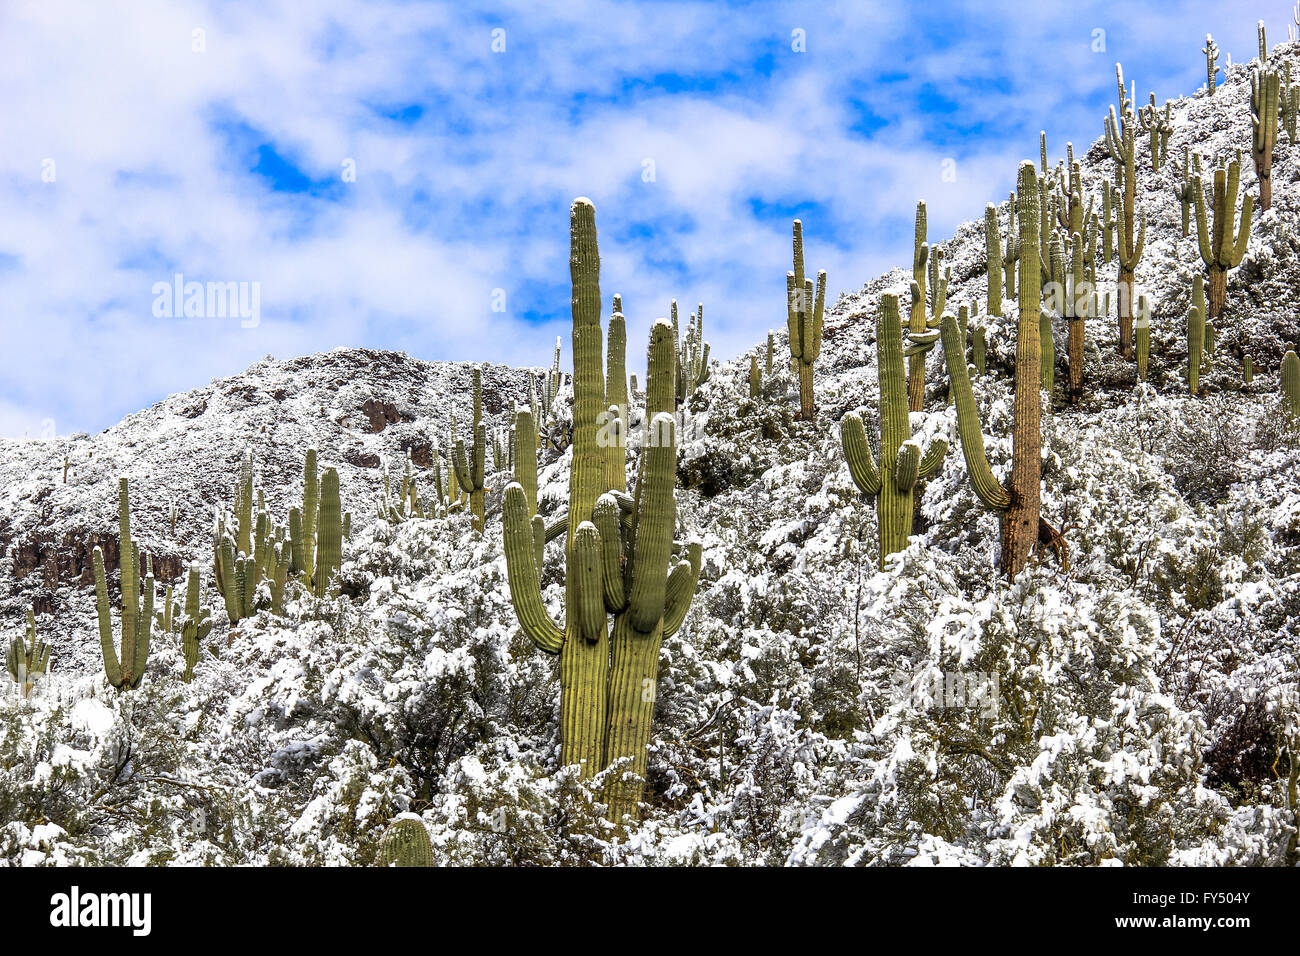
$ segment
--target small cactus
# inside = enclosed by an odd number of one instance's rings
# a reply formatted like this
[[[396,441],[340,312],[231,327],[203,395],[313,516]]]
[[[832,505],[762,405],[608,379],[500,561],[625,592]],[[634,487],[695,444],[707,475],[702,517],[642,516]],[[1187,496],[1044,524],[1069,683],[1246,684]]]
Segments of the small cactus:
[[[758,362],[757,355],[751,355],[749,375],[749,397],[756,400],[761,394],[762,380]]]
[[[482,417],[482,393],[481,370],[476,366],[473,370],[473,445],[467,457],[464,441],[458,440],[453,443],[453,459],[457,481],[463,491],[470,496],[470,506],[474,529],[481,532],[485,526],[485,507],[484,503],[485,487],[486,430]]]
[[[48,674],[50,647],[45,643],[37,640],[34,612],[28,609],[26,619],[26,643],[20,638],[14,638],[10,642],[6,658],[6,668],[11,679],[17,684],[19,693],[25,698],[30,697],[37,683]]]
[[[1283,406],[1293,425],[1300,426],[1300,358],[1294,350],[1288,350],[1283,359],[1281,366],[1280,377]]]
[[[404,816],[396,819],[390,824],[382,837],[378,857],[378,866],[417,867],[431,867],[433,863],[433,849],[426,827],[421,820],[413,816]]]

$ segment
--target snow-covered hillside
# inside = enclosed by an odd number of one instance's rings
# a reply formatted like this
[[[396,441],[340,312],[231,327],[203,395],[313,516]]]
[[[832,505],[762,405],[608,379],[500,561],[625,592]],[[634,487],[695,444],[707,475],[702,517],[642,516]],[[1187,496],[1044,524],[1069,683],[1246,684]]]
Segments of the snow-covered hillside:
[[[918,437],[947,436],[955,450],[925,489],[912,545],[888,572],[875,570],[875,511],[852,484],[836,424],[857,407],[876,422],[875,316],[881,293],[906,294],[911,271],[896,270],[842,296],[829,312],[816,373],[817,421],[799,422],[780,302],[773,306],[779,368],[757,400],[747,397],[750,352],[720,364],[688,403],[692,429],[679,454],[679,521],[704,541],[704,569],[687,625],[663,646],[645,822],[623,835],[601,820],[595,791],[558,768],[558,688],[553,663],[519,634],[506,585],[499,510],[506,473],[489,474],[486,533],[472,532],[468,514],[391,524],[375,517],[384,462],[397,474],[409,450],[428,496],[432,447],[470,417],[470,367],[357,349],[257,364],[241,375],[168,399],[93,437],[0,443],[0,605],[7,636],[17,635],[29,606],[52,649],[52,674],[33,700],[0,696],[0,859],[17,864],[227,863],[372,864],[382,830],[400,812],[420,814],[442,863],[1295,864],[1300,755],[1300,437],[1285,426],[1277,397],[1280,356],[1300,338],[1300,147],[1278,141],[1272,211],[1256,215],[1247,258],[1232,273],[1206,398],[1186,395],[1186,318],[1193,275],[1202,269],[1194,235],[1183,239],[1173,162],[1153,176],[1144,136],[1139,139],[1139,195],[1149,231],[1136,282],[1154,306],[1149,383],[1117,355],[1114,317],[1090,320],[1086,401],[1044,416],[1044,514],[1065,533],[1070,564],[1044,559],[1012,585],[997,577],[997,517],[981,509],[966,479],[938,358],[931,357],[927,411],[911,416]],[[311,446],[341,475],[343,507],[353,513],[339,600],[297,599],[283,619],[264,612],[231,628],[211,586],[212,508],[231,498],[243,450],[251,448],[269,509],[282,520],[300,493],[303,452]],[[156,635],[143,686],[125,695],[106,687],[97,638],[90,553],[100,543],[116,568],[117,476],[131,477],[133,534],[168,577],[201,560],[216,625],[193,684],[182,684],[179,640]],[[1244,149],[1242,188],[1252,190],[1248,67],[1235,64],[1216,93],[1175,100],[1169,158]],[[1014,323],[990,329],[990,375],[975,381],[990,461],[1001,475],[1009,459]],[[983,223],[968,223],[941,244],[953,272],[948,308],[985,300]],[[489,432],[528,396],[528,371],[485,366],[484,397]],[[567,460],[546,454],[540,511],[563,510]],[[1101,143],[1075,146],[1089,193],[1112,173]],[[952,698],[954,673],[996,687],[994,709]],[[554,554],[542,583],[554,610],[563,600]],[[1273,50],[1300,77],[1300,43]],[[816,269],[816,222],[805,222],[809,268]],[[1065,327],[1057,324],[1058,383],[1064,380]],[[1114,262],[1099,265],[1103,294],[1114,286]],[[1254,361],[1255,382],[1241,385],[1241,357]]]

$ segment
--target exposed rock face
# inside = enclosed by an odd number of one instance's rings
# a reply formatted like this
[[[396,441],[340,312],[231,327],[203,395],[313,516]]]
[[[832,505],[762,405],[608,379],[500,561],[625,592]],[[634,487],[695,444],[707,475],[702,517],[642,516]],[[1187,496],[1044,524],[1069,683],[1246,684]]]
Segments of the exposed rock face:
[[[371,433],[380,433],[389,425],[402,421],[396,407],[393,403],[371,398],[366,401],[362,407],[363,412],[369,420]]]

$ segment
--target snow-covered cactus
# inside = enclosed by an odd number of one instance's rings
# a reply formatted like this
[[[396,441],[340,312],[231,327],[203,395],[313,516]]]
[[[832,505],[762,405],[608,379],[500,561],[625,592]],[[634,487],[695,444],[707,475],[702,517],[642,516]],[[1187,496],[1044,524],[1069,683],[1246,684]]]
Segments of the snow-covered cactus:
[[[793,271],[787,273],[788,330],[791,354],[798,372],[800,391],[801,417],[806,420],[814,419],[814,365],[821,349],[826,276],[825,269],[818,272],[815,293],[812,280],[805,277],[802,226],[801,221],[797,219],[793,221]],[[651,419],[647,409],[647,420]]]
[[[1135,270],[1144,249],[1146,225],[1144,213],[1138,226],[1136,186],[1136,124],[1132,100],[1126,96],[1121,65],[1116,63],[1116,74],[1119,97],[1119,114],[1112,105],[1105,124],[1105,141],[1108,152],[1115,163],[1118,185],[1113,197],[1119,206],[1116,214],[1118,270],[1118,305],[1121,354],[1126,358],[1133,358],[1135,352],[1133,319]]]
[[[623,313],[621,295],[614,296],[614,311],[610,319],[608,333],[606,389],[605,402],[609,418],[602,433],[608,439],[606,450],[609,457],[608,483],[612,489],[621,491],[626,489],[626,438],[629,426],[629,399],[627,387],[626,356],[626,325]],[[708,376],[707,363],[708,344],[704,343],[704,367],[701,373],[705,380]],[[700,334],[702,338],[702,305],[700,306]]]
[[[1139,295],[1136,324],[1136,354],[1137,374],[1139,381],[1146,381],[1149,358],[1150,342],[1150,315],[1148,301],[1146,295]]]
[[[327,468],[321,479],[317,553],[314,571],[313,590],[318,599],[325,597],[341,566],[342,538],[342,517],[338,474],[335,468]]]
[[[751,358],[749,374],[749,398],[756,399],[761,396],[762,379],[757,357],[755,353]]]
[[[1219,50],[1211,35],[1207,33],[1206,38],[1206,46],[1201,49],[1206,58],[1207,83],[1206,87],[1208,95],[1213,96],[1216,89],[1216,76],[1219,71],[1217,61]]]
[[[1189,145],[1184,148],[1184,159],[1181,169],[1174,160],[1174,168],[1180,182],[1172,186],[1174,197],[1180,202],[1182,237],[1190,236],[1190,219],[1195,200],[1196,184],[1200,175],[1200,153],[1192,153]]]
[[[470,496],[470,509],[473,516],[473,528],[481,532],[485,525],[484,485],[485,480],[486,427],[482,419],[482,393],[481,370],[477,366],[473,370],[473,416],[472,423],[473,433],[471,450],[467,456],[463,440],[456,440],[453,444],[453,457],[456,478],[461,489]]]
[[[200,642],[206,638],[210,632],[212,624],[209,609],[201,604],[201,592],[200,573],[197,563],[192,563],[189,568],[187,578],[186,598],[181,626],[182,649],[185,662],[185,667],[182,679],[187,683],[191,681],[200,655]]]
[[[986,264],[987,283],[986,302],[988,315],[1001,315],[1002,309],[1001,299],[1003,254],[1001,248],[1000,226],[996,207],[992,202],[986,205],[985,216]]]
[[[956,319],[947,314],[941,325],[943,346],[957,410],[958,430],[972,487],[983,506],[1001,513],[1001,569],[1011,578],[1021,572],[1040,536],[1041,514],[1041,399],[1042,351],[1040,321],[1041,301],[1038,282],[1038,191],[1034,163],[1025,160],[1020,166],[1018,186],[1021,241],[1019,317],[1017,331],[1012,467],[1006,487],[997,482],[986,456],[981,426],[964,357],[964,343]]]
[[[1247,192],[1242,202],[1240,220],[1236,220],[1240,170],[1240,161],[1232,160],[1225,168],[1221,165],[1214,169],[1212,194],[1207,195],[1198,178],[1195,183],[1194,194],[1199,251],[1207,267],[1208,279],[1208,310],[1204,320],[1217,325],[1225,307],[1227,272],[1240,264],[1248,246],[1254,198]],[[1213,229],[1207,222],[1207,200],[1213,207]]]
[[[424,823],[413,816],[398,818],[389,825],[382,837],[378,857],[378,865],[385,867],[433,867],[433,848]]]
[[[972,361],[978,375],[982,376],[986,374],[987,368],[987,340],[984,325],[976,325],[971,333],[972,349]]]
[[[121,591],[122,604],[120,621],[121,627],[120,657],[115,646],[102,548],[96,546],[92,560],[94,571],[100,641],[106,675],[110,685],[120,690],[132,689],[139,685],[145,669],[154,617],[155,582],[150,561],[142,583],[140,573],[140,553],[130,534],[129,493],[128,478],[119,479],[119,504]]]
[[[773,374],[774,352],[774,332],[770,329],[767,336],[767,343],[764,374],[769,380]]]
[[[1282,124],[1287,134],[1288,144],[1294,146],[1297,141],[1297,115],[1300,110],[1300,85],[1292,83],[1290,62],[1286,61],[1284,65],[1283,79],[1280,84],[1279,93],[1279,107],[1282,117]]]
[[[1280,376],[1281,389],[1284,409],[1290,418],[1293,424],[1300,424],[1300,358],[1294,350],[1288,350],[1284,357],[1281,365]]]
[[[703,304],[699,303],[697,311],[693,312],[689,320],[685,339],[677,358],[679,372],[677,386],[677,396],[679,403],[687,400],[700,385],[710,378],[709,358],[710,344],[703,339]]]
[[[930,477],[940,469],[947,451],[947,443],[940,438],[923,455],[919,443],[912,439],[909,417],[901,320],[897,296],[883,295],[877,314],[877,346],[880,398],[880,461],[878,467],[866,436],[861,416],[856,411],[846,415],[841,424],[841,440],[851,475],[864,495],[875,498],[879,537],[879,566],[883,569],[887,556],[906,549],[912,526],[914,491],[917,483]]]
[[[1277,71],[1266,67],[1263,59],[1251,75],[1252,156],[1259,184],[1261,210],[1267,212],[1271,207],[1271,171],[1279,124],[1280,108],[1281,79]],[[1261,35],[1264,27],[1260,24]]]
[[[537,513],[538,477],[537,464],[537,435],[531,411],[528,406],[522,405],[516,407],[515,426],[513,430],[515,446],[513,454],[514,466],[514,481],[520,485],[524,491],[527,507],[527,512],[530,519]]]
[[[1149,136],[1152,168],[1152,173],[1158,173],[1161,163],[1166,159],[1168,141],[1172,133],[1171,102],[1166,101],[1163,113],[1157,108],[1155,94],[1151,92],[1149,103],[1138,111],[1139,128]]]
[[[51,648],[45,643],[37,640],[34,612],[29,609],[26,616],[26,643],[21,637],[10,640],[6,658],[6,669],[11,679],[17,684],[19,693],[25,698],[30,696],[36,684],[47,675]]]
[[[1005,292],[1007,298],[1014,299],[1016,295],[1016,266],[1019,256],[1019,237],[1017,232],[1015,220],[1016,197],[1013,191],[1009,196],[1009,212],[1008,233],[1002,257],[1002,267],[1004,275]]]
[[[1188,359],[1187,376],[1190,395],[1195,396],[1199,393],[1200,371],[1202,366],[1206,324],[1205,313],[1204,277],[1198,273],[1193,280],[1192,304],[1189,310],[1187,330],[1188,336]]]
[[[574,364],[574,432],[567,515],[555,524],[553,536],[530,516],[525,488],[515,482],[505,492],[503,527],[510,595],[523,632],[543,651],[560,655],[561,713],[561,759],[564,765],[578,764],[587,779],[613,762],[627,757],[631,774],[610,782],[607,795],[613,820],[637,811],[644,776],[662,638],[679,630],[693,597],[702,557],[699,543],[675,543],[676,428],[672,414],[676,385],[675,338],[670,324],[662,319],[651,329],[645,414],[650,427],[641,453],[635,495],[608,490],[606,458],[597,442],[597,424],[606,395],[601,364],[599,265],[594,207],[587,199],[576,199],[571,209],[571,267]],[[543,601],[539,584],[541,544],[562,531],[566,534],[565,624],[553,622]],[[607,614],[614,614],[612,635],[607,628]]]

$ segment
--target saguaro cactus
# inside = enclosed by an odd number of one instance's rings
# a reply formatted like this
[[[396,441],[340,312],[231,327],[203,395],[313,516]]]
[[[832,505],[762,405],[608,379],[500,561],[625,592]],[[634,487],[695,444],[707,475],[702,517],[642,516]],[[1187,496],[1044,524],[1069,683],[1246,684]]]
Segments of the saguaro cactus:
[[[433,849],[426,827],[422,821],[412,816],[398,818],[391,823],[382,837],[378,857],[378,865],[385,867],[433,867]]]
[[[815,295],[812,280],[805,277],[802,229],[801,220],[793,221],[793,248],[794,270],[787,274],[788,327],[791,353],[797,367],[800,389],[801,419],[812,421],[815,415],[813,367],[821,349],[826,277],[825,269],[818,272]]]
[[[1280,372],[1280,379],[1284,410],[1294,426],[1300,425],[1300,358],[1294,350],[1288,350],[1283,359]]]
[[[560,656],[562,763],[580,765],[582,775],[588,778],[611,763],[626,759],[630,773],[610,782],[607,792],[612,819],[636,812],[644,778],[661,640],[681,627],[694,592],[701,556],[699,544],[675,545],[676,510],[673,490],[676,466],[676,433],[672,414],[675,386],[674,336],[669,322],[660,319],[651,330],[645,412],[651,427],[642,450],[634,496],[609,491],[604,456],[595,439],[605,393],[601,360],[599,265],[594,208],[588,199],[577,199],[571,209],[571,266],[574,363],[574,433],[567,516],[558,524],[566,534],[565,623],[553,623],[540,596],[538,520],[530,520],[525,489],[516,482],[506,488],[503,521],[509,588],[520,626],[541,650]],[[614,614],[612,635],[608,630],[607,614]]]
[[[1174,169],[1181,181],[1172,187],[1175,198],[1179,201],[1181,208],[1181,225],[1183,238],[1190,235],[1190,215],[1195,202],[1196,183],[1200,175],[1200,155],[1191,153],[1190,147],[1185,147],[1183,164],[1181,168],[1174,161]]]
[[[325,598],[341,567],[342,538],[342,518],[338,474],[335,468],[328,468],[322,477],[320,487],[320,506],[318,530],[318,541],[313,586],[315,595],[319,598]]]
[[[1001,272],[1003,264],[1003,254],[1001,250],[1000,231],[996,207],[992,202],[986,205],[985,219],[987,291],[986,299],[987,305],[987,314],[1000,316],[1002,312],[1001,291]]]
[[[482,419],[482,393],[481,370],[477,366],[473,370],[473,444],[468,458],[463,440],[457,440],[454,444],[453,456],[457,481],[463,491],[470,496],[470,507],[473,518],[472,522],[474,529],[481,532],[485,525],[484,483],[485,478],[486,429]]]
[[[1208,197],[1199,180],[1195,181],[1194,193],[1199,251],[1207,267],[1209,291],[1207,321],[1217,326],[1226,304],[1226,276],[1228,270],[1240,264],[1249,243],[1251,218],[1253,213],[1253,197],[1248,194],[1243,198],[1239,227],[1233,234],[1240,175],[1240,161],[1232,160],[1225,169],[1220,165],[1214,170],[1213,191]],[[1208,228],[1206,208],[1207,199],[1212,204],[1214,217],[1213,232]]]
[[[122,599],[120,657],[115,646],[102,548],[96,546],[92,559],[95,579],[99,630],[106,675],[110,685],[120,690],[128,690],[138,686],[145,671],[154,616],[153,610],[155,591],[154,576],[149,566],[142,586],[140,578],[140,554],[130,535],[129,494],[128,478],[119,479],[119,499],[121,594]]]
[[[914,241],[913,281],[911,288],[911,306],[908,327],[910,335],[921,337],[930,327],[926,307],[927,274],[929,270],[931,250],[926,239],[928,227],[925,201],[918,201],[916,211]],[[909,356],[908,369],[909,410],[922,411],[924,402],[926,350],[922,348]]]
[[[905,377],[901,319],[896,295],[884,295],[877,316],[877,345],[880,395],[880,463],[878,468],[866,436],[861,416],[856,411],[846,415],[841,425],[841,440],[852,477],[864,495],[875,498],[879,533],[879,566],[883,569],[888,556],[905,549],[912,529],[914,489],[917,483],[930,477],[941,467],[947,451],[947,443],[938,439],[923,456],[918,443],[911,438]]]
[[[1201,50],[1206,57],[1207,83],[1207,94],[1213,96],[1216,89],[1216,74],[1220,71],[1216,64],[1219,53],[1217,45],[1211,35],[1207,33],[1206,38],[1206,46]]]
[[[756,399],[761,396],[762,379],[756,354],[751,356],[749,375],[749,398]]]
[[[1161,165],[1166,158],[1168,141],[1172,133],[1171,103],[1167,101],[1162,114],[1157,107],[1154,92],[1151,92],[1148,104],[1138,111],[1139,128],[1149,136],[1152,167],[1152,173],[1158,173]]]
[[[29,608],[26,619],[26,643],[20,638],[14,638],[10,641],[6,658],[6,668],[10,677],[18,686],[19,693],[25,698],[29,697],[38,682],[45,677],[48,672],[50,649],[46,643],[37,640],[35,620],[34,614]]]
[[[1034,164],[1027,160],[1020,166],[1018,187],[1021,236],[1021,269],[1014,400],[1014,432],[1011,477],[1005,486],[998,483],[987,460],[979,418],[964,358],[964,343],[955,317],[945,315],[941,328],[944,351],[955,399],[959,434],[972,487],[983,505],[1001,513],[1001,569],[1011,578],[1025,567],[1040,534],[1041,516],[1041,385],[1040,295],[1038,281],[1038,193]]]
[[[1204,277],[1198,273],[1193,280],[1192,304],[1189,311],[1187,328],[1188,340],[1188,361],[1187,376],[1190,394],[1195,397],[1199,391],[1200,370],[1202,366],[1206,324],[1205,317],[1206,306],[1204,292]]]
[[[1113,105],[1106,120],[1105,140],[1108,151],[1115,163],[1119,188],[1114,196],[1120,206],[1116,220],[1117,229],[1119,338],[1121,354],[1126,358],[1134,358],[1134,334],[1133,319],[1135,270],[1143,252],[1146,226],[1144,214],[1135,236],[1135,223],[1137,219],[1135,144],[1135,123],[1132,100],[1126,97],[1121,65],[1115,64],[1121,113],[1117,114]]]
[[[1271,170],[1279,123],[1279,108],[1281,88],[1280,77],[1276,70],[1266,68],[1262,60],[1260,64],[1252,73],[1251,83],[1252,156],[1259,183],[1261,209],[1267,212],[1271,207]],[[1261,35],[1264,27],[1260,24]]]
[[[201,590],[200,573],[197,563],[192,563],[188,572],[186,598],[183,618],[181,624],[182,647],[185,663],[183,679],[187,683],[191,681],[200,655],[200,642],[208,637],[212,625],[209,609],[201,604],[200,594]]]

